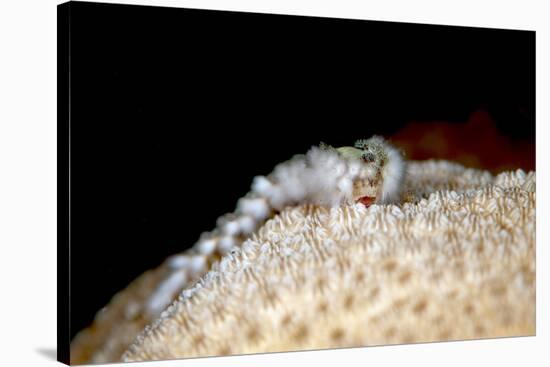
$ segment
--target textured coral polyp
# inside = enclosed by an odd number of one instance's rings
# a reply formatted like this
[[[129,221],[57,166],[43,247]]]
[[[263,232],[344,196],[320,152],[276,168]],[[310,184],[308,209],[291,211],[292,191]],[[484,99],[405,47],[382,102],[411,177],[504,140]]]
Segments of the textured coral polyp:
[[[410,162],[405,184],[404,201],[396,205],[373,205],[367,208],[360,204],[328,208],[310,204],[287,208],[267,222],[239,247],[234,248],[211,266],[209,271],[195,284],[181,293],[162,315],[142,332],[122,357],[124,362],[189,357],[404,343],[535,334],[535,174],[519,171],[502,173],[495,177],[487,172],[469,169],[447,162]]]

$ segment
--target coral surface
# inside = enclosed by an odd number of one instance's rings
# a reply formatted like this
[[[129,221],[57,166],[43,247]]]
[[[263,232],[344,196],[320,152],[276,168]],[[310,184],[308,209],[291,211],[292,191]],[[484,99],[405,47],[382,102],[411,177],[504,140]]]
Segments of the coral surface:
[[[307,204],[334,206],[358,202],[366,205],[399,201],[406,164],[400,152],[382,137],[374,136],[369,139],[358,140],[355,146],[334,148],[323,143],[321,147],[313,147],[305,154],[297,154],[289,160],[278,164],[269,175],[255,177],[250,192],[238,201],[234,212],[220,216],[213,231],[203,233],[191,249],[170,258],[158,269],[147,273],[138,279],[127,289],[117,294],[109,305],[101,310],[90,327],[78,333],[71,344],[71,360],[76,363],[116,361],[133,340],[136,334],[159,316],[179,292],[191,285],[210,268],[211,264],[246,240],[268,219],[286,207]]]
[[[103,313],[98,314],[95,325],[81,334],[72,344],[72,363],[94,362],[147,360],[216,355],[420,342],[535,334],[535,173],[505,172],[495,176],[485,171],[470,169],[445,161],[409,162],[401,201],[396,204],[375,204],[367,208],[361,204],[347,204],[332,208],[309,204],[287,207],[254,232],[247,240],[206,265],[207,274],[192,280],[177,275],[178,262],[192,261],[184,254],[171,258],[158,269],[146,273],[113,299]],[[159,312],[167,298],[174,301],[166,310]]]

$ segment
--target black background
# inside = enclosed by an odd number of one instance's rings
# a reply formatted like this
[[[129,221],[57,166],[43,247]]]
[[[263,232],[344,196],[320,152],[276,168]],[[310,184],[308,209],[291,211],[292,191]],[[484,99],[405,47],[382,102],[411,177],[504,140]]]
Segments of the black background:
[[[535,32],[467,28],[275,15],[83,3],[73,3],[70,9],[71,129],[71,337],[91,322],[95,313],[139,274],[160,264],[163,259],[192,245],[202,231],[213,229],[217,217],[234,209],[237,199],[247,192],[254,175],[269,173],[274,165],[323,141],[333,145],[346,145],[375,133],[389,136],[410,120],[441,120],[463,122],[476,108],[488,111],[502,132],[514,138],[534,140]]]

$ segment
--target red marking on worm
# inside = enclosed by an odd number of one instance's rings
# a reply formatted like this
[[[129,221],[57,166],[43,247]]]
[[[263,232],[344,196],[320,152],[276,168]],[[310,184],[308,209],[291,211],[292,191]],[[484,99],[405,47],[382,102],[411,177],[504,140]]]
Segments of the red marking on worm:
[[[360,198],[356,201],[361,203],[367,207],[368,207],[373,204],[376,199],[376,197],[374,197],[364,196]]]

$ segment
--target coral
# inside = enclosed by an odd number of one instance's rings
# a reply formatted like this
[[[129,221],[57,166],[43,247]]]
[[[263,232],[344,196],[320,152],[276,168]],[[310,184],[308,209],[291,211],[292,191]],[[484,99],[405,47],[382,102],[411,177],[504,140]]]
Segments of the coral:
[[[404,201],[398,204],[375,204],[368,207],[354,202],[331,208],[310,204],[288,207],[267,222],[239,247],[233,249],[211,265],[210,270],[193,285],[182,292],[160,317],[143,331],[121,358],[125,361],[133,361],[216,355],[404,343],[535,334],[535,173],[507,172],[494,176],[489,173],[446,162],[410,162],[405,184]]]
[[[305,154],[295,156],[291,159],[278,165],[269,176],[256,176],[252,184],[251,191],[237,202],[236,210],[219,218],[215,230],[201,234],[198,242],[189,250],[171,257],[157,269],[146,273],[126,289],[116,295],[110,303],[97,314],[92,326],[78,333],[71,345],[71,359],[73,363],[99,363],[116,361],[141,329],[156,319],[181,291],[191,285],[210,268],[212,264],[247,239],[268,219],[285,207],[307,203],[319,205],[336,206],[358,202],[368,205],[374,203],[388,203],[399,199],[405,168],[405,162],[400,153],[381,137],[375,136],[369,139],[357,141],[356,146],[335,148],[322,144],[320,148],[313,147]]]

